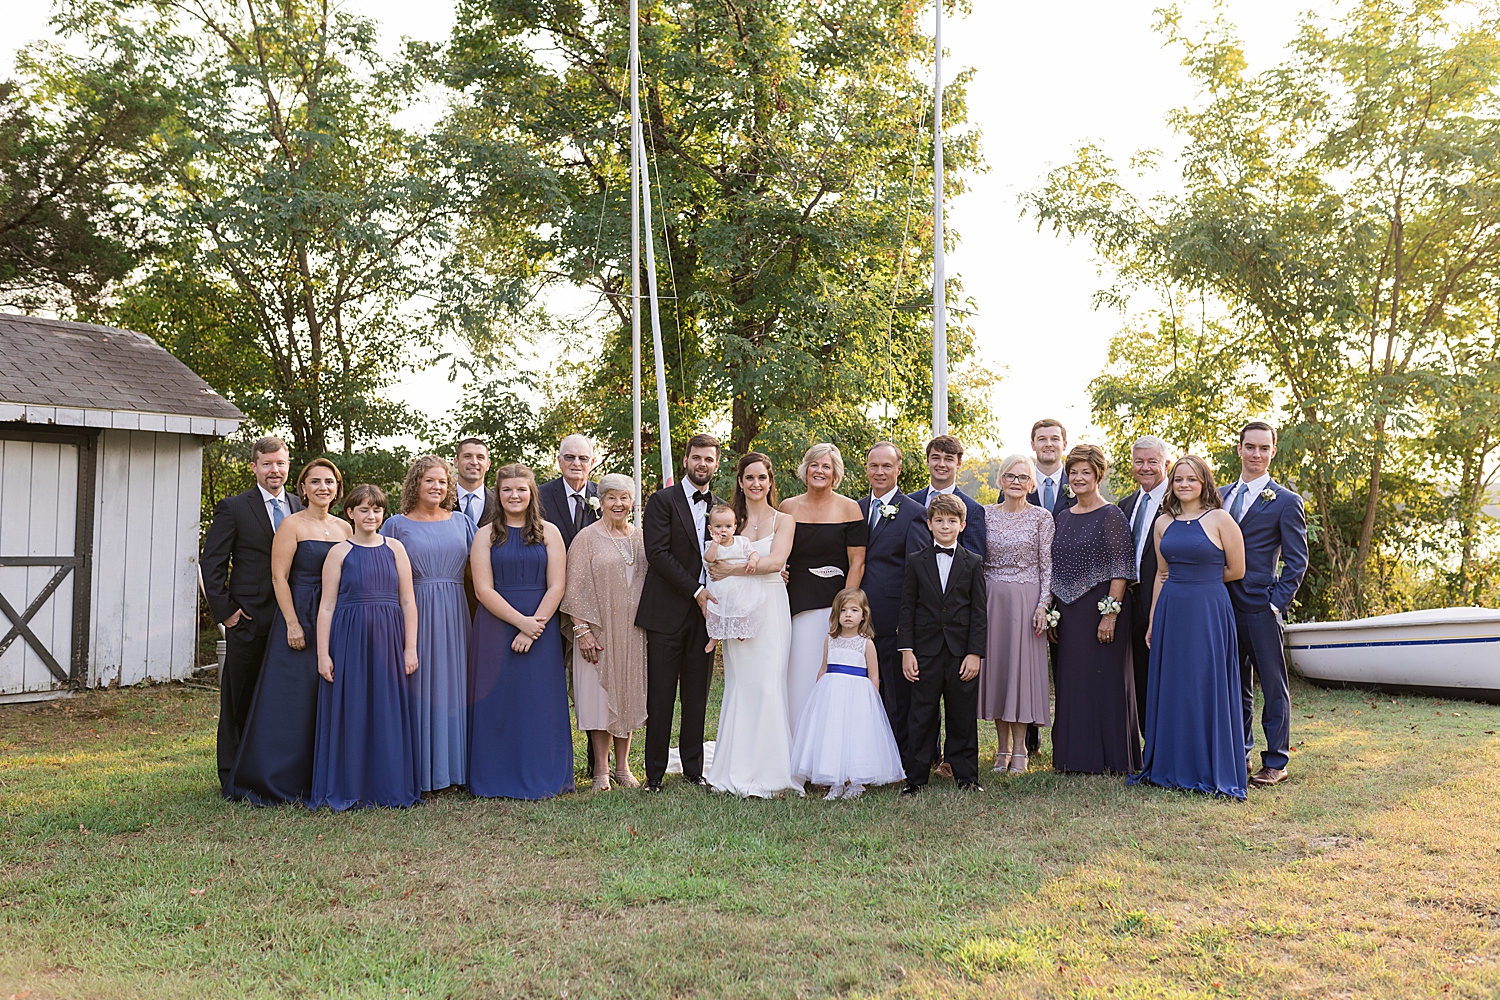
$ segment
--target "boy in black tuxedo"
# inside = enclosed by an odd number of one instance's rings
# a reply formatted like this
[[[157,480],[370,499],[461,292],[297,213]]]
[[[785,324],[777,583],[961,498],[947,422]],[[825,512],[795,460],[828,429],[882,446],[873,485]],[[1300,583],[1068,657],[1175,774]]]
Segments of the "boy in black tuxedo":
[[[912,683],[909,723],[904,798],[916,795],[928,783],[939,725],[939,700],[945,705],[947,729],[944,753],[960,789],[980,792],[978,772],[977,681],[987,639],[987,597],[982,558],[957,544],[967,519],[963,501],[947,494],[933,496],[927,508],[927,523],[935,542],[907,560],[898,633],[905,677]]]

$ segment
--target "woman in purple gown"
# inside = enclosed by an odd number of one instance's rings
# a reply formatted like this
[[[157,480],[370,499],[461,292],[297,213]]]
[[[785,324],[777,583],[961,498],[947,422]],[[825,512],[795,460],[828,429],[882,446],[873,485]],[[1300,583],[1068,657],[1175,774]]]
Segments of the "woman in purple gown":
[[[1126,584],[1136,577],[1134,542],[1127,516],[1098,493],[1106,471],[1104,452],[1095,445],[1079,445],[1069,453],[1066,463],[1067,481],[1078,503],[1058,514],[1052,549],[1052,589],[1058,613],[1053,740],[1053,763],[1055,770],[1091,773],[1129,773],[1139,769],[1141,760],[1130,641],[1130,609],[1125,599]]]
[[[1176,461],[1168,475],[1171,488],[1153,530],[1158,557],[1151,622],[1146,638],[1150,648],[1143,771],[1129,780],[1245,799],[1247,778],[1242,733],[1239,656],[1235,620],[1226,582],[1242,578],[1245,568],[1243,536],[1235,519],[1224,510],[1209,467],[1200,457],[1190,455]]]

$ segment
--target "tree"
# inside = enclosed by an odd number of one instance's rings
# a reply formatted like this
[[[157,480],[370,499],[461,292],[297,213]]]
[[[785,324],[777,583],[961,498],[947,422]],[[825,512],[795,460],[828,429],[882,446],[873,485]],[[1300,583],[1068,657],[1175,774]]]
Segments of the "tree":
[[[912,444],[926,434],[930,388],[930,125],[931,92],[913,72],[932,52],[906,0],[684,0],[675,4],[646,0],[641,9],[642,109],[647,126],[670,414],[678,453],[688,433],[727,423],[729,451],[769,450],[783,466],[816,439],[857,447],[887,434]],[[538,282],[592,288],[607,306],[591,378],[576,391],[591,403],[593,429],[618,455],[628,452],[630,438],[628,25],[626,3],[581,4],[567,0],[493,0],[461,5],[446,67],[446,80],[465,96],[450,128],[470,136],[476,148],[528,149],[544,167],[549,226],[535,235]],[[963,79],[945,88],[949,197],[963,191],[962,172],[978,166],[977,135],[965,128]],[[959,378],[949,408],[956,428],[984,436],[989,416]],[[971,332],[960,322],[949,332],[952,358],[961,362],[971,349]],[[646,326],[647,422],[652,424],[650,326]],[[479,217],[476,231],[499,228]]]
[[[0,304],[23,311],[49,310],[93,315],[107,289],[134,268],[146,240],[146,227],[128,192],[152,179],[144,149],[173,105],[170,94],[126,54],[107,61],[69,55],[54,46],[34,45],[21,50],[16,59],[20,80],[0,82]]]
[[[1088,147],[1028,198],[1040,222],[1089,239],[1115,268],[1120,281],[1105,297],[1119,302],[1132,289],[1151,289],[1210,301],[1231,342],[1218,356],[1240,384],[1256,385],[1263,377],[1288,411],[1282,432],[1283,465],[1312,498],[1327,584],[1327,609],[1348,616],[1370,605],[1367,583],[1381,539],[1394,550],[1410,521],[1397,506],[1415,471],[1395,469],[1408,441],[1430,427],[1426,390],[1442,368],[1443,342],[1463,329],[1462,316],[1485,298],[1500,267],[1500,170],[1494,153],[1500,133],[1500,21],[1487,11],[1462,24],[1449,17],[1458,4],[1441,0],[1363,0],[1332,27],[1307,19],[1285,63],[1253,76],[1229,25],[1217,19],[1202,39],[1187,36],[1174,9],[1164,13],[1159,27],[1184,50],[1184,63],[1203,92],[1202,106],[1174,111],[1170,121],[1184,136],[1183,193],[1140,200],[1128,192],[1103,152]]]

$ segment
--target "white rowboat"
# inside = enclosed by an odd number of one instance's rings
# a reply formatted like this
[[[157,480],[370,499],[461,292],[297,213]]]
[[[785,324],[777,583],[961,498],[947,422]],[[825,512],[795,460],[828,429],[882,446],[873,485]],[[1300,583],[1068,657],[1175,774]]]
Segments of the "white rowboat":
[[[1306,679],[1323,685],[1365,687],[1500,703],[1500,610],[1464,607],[1402,613],[1340,622],[1293,624],[1285,628],[1286,647],[1291,666]]]

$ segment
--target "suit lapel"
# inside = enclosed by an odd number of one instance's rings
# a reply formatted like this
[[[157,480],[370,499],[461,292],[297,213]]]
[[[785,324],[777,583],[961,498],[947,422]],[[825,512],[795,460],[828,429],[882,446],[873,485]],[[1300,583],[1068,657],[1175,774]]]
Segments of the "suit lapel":
[[[1243,535],[1244,527],[1264,506],[1269,506],[1269,502],[1264,502],[1258,493],[1246,498],[1246,509],[1240,521]],[[1273,479],[1268,481],[1267,488],[1279,488],[1278,484]]]
[[[258,486],[254,486],[241,495],[244,499],[252,520],[262,534],[268,548],[274,537],[274,529]]]

